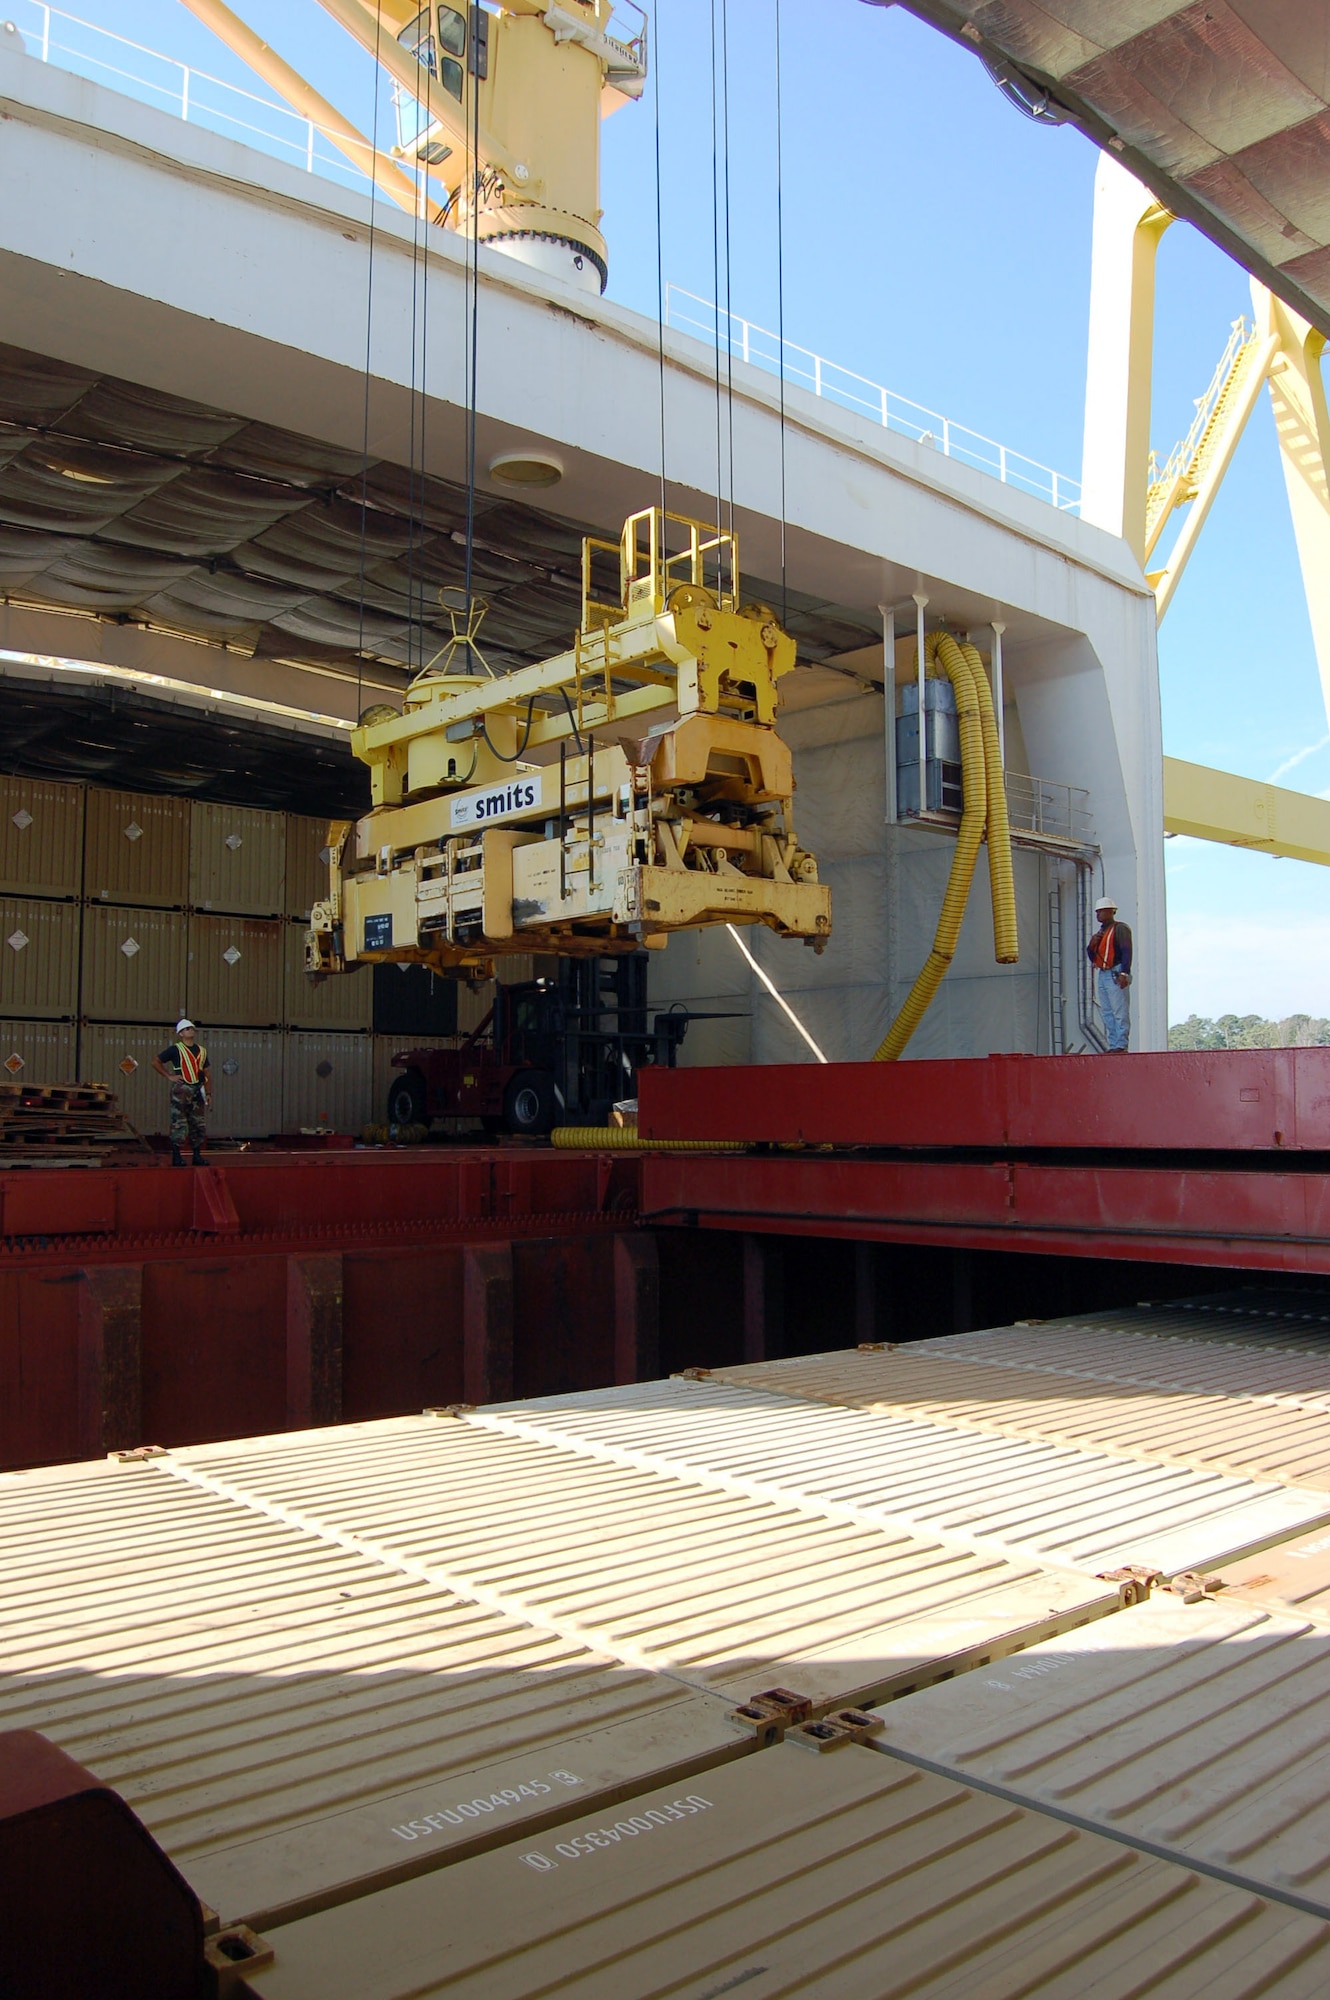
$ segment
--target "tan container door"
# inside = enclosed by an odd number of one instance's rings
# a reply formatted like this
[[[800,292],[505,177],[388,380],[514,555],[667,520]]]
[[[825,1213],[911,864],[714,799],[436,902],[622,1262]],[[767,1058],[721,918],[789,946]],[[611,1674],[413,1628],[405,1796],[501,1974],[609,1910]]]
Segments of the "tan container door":
[[[285,1037],[276,1029],[253,1030],[219,1026],[203,1036],[209,1052],[214,1101],[208,1120],[209,1133],[215,1136],[241,1139],[272,1136],[281,1130],[284,1050]]]
[[[84,953],[81,1013],[88,1020],[156,1023],[162,1040],[166,1041],[186,1005],[186,917],[178,912],[159,909],[138,909],[98,903],[84,907]]]
[[[281,1018],[283,922],[279,921],[230,916],[203,915],[196,912],[189,920],[189,953],[186,984],[188,1013],[201,1027],[277,1025]]]
[[[173,1022],[156,1025],[85,1024],[81,1041],[81,1082],[104,1084],[115,1091],[127,1120],[142,1134],[165,1135],[170,1121],[169,1084],[152,1069],[152,1059],[174,1041]]]
[[[0,1080],[37,1085],[55,1084],[76,1081],[75,1048],[75,1031],[72,1024],[25,1020],[2,1020],[0,1024]]]
[[[72,784],[5,776],[0,778],[0,892],[76,898],[81,892],[84,787]]]
[[[327,837],[329,823],[327,819],[288,814],[286,825],[285,907],[288,916],[308,923],[313,903],[327,897],[330,885]]]
[[[0,1017],[71,1017],[77,1012],[79,932],[80,907],[75,903],[2,896],[0,900]]]
[[[372,1093],[373,1042],[369,1035],[292,1031],[286,1037],[282,1131],[293,1133],[308,1129],[321,1129],[358,1135],[373,1116]]]
[[[305,924],[288,921],[283,927],[284,959],[284,988],[283,1017],[288,1027],[368,1032],[373,1022],[373,968],[365,963],[348,973],[329,975],[316,985],[306,975],[304,963]]]
[[[191,809],[190,902],[200,911],[276,916],[284,911],[286,814],[277,812],[194,801]]]
[[[180,799],[90,788],[87,798],[84,892],[88,901],[106,901],[143,907],[184,908],[189,892],[190,801]]]
[[[788,1742],[741,1762],[638,1797],[440,1872],[266,1933],[273,1962],[245,1976],[260,2000],[523,2000],[557,1993],[561,2000],[717,2000],[732,1993],[764,2000],[1027,2000],[1085,1995],[1097,2000],[1307,2000],[1330,1980],[1330,1925],[1126,1845],[849,1744],[818,1757]]]

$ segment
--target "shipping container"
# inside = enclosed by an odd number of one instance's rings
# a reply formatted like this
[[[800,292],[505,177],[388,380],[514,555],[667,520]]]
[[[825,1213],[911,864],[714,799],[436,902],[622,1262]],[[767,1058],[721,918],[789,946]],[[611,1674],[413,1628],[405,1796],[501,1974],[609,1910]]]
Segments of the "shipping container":
[[[1019,1562],[905,1529],[837,1522],[790,1501],[780,1505],[658,1474],[619,1467],[518,1439],[466,1420],[426,1416],[176,1451],[158,1463],[333,1539],[350,1536],[380,1557],[480,1602],[599,1648],[631,1667],[665,1672],[695,1688],[741,1701],[773,1685],[797,1690],[818,1708],[905,1690],[1003,1656],[1039,1638],[1118,1610],[1123,1585]]]
[[[288,920],[283,926],[283,1019],[289,1027],[369,1032],[374,1010],[374,974],[381,968],[362,965],[350,972],[325,976],[316,984],[306,975],[304,952],[306,926]]]
[[[71,1018],[77,1013],[80,913],[78,903],[0,896],[0,1017]]]
[[[78,897],[82,888],[82,864],[84,789],[79,785],[0,775],[0,891],[24,895],[67,898]]]
[[[455,1861],[499,1841],[538,1835],[559,1821],[743,1755],[757,1744],[727,1722],[728,1704],[456,1595],[441,1584],[263,1516],[150,1465],[101,1464],[0,1478],[0,1541],[8,1552],[0,1579],[0,1729],[37,1728],[123,1793],[200,1894],[227,1921],[268,1922]]]
[[[245,1139],[272,1136],[281,1131],[285,1036],[277,1029],[249,1029],[221,1026],[206,1032],[204,1039],[209,1052],[214,1101],[207,1123],[211,1137]]]
[[[286,820],[285,849],[285,912],[291,918],[309,922],[313,903],[328,896],[330,884],[329,870],[328,819],[288,814]]]
[[[105,1084],[116,1092],[122,1112],[135,1129],[145,1135],[165,1135],[170,1125],[169,1084],[152,1069],[152,1058],[174,1042],[174,1023],[162,1022],[152,1025],[84,1024],[81,1033],[80,1082]]]
[[[1330,1629],[1233,1600],[1226,1593],[1188,1604],[1160,1595],[1099,1627],[1047,1641],[960,1686],[934,1687],[884,1709],[878,1747],[966,1781],[985,1785],[1226,1875],[1254,1891],[1299,1899],[1330,1917]]]
[[[189,919],[186,989],[188,1013],[202,1027],[275,1025],[281,1021],[285,923],[275,920],[195,913]]]
[[[373,1043],[370,1035],[292,1030],[284,1037],[284,1081],[281,1130],[290,1133],[321,1129],[358,1135],[373,1118]]]
[[[1054,1333],[1018,1327],[864,1351],[854,1350],[712,1371],[715,1380],[818,1402],[1131,1457],[1330,1491],[1330,1348],[1304,1355],[1215,1343],[1061,1329]]]
[[[38,1086],[76,1081],[76,1030],[72,1023],[17,1019],[0,1021],[0,1081],[15,1081]]]
[[[460,979],[457,986],[457,1033],[464,1037],[476,1031],[493,1008],[495,981],[488,980],[471,983]]]
[[[1312,2000],[1330,1981],[1330,1925],[1303,1911],[1272,1902],[1046,1814],[996,1799],[851,1742],[818,1757],[788,1741],[755,1757],[581,1818],[534,1841],[518,1840],[456,1866],[265,1933],[273,1960],[245,1975],[260,2000],[525,2000],[558,1993],[562,2000],[715,2000],[733,1993],[762,2000],[1040,2000]]]
[[[1161,1340],[1316,1351],[1325,1347],[1330,1331],[1330,1317],[1325,1304],[1326,1295],[1296,1291],[1269,1293],[1253,1288],[1252,1292],[1153,1304],[1025,1322],[1026,1326],[1053,1334],[1077,1330],[1094,1334],[1138,1335]]]
[[[1330,1495],[1227,1476],[808,1402],[716,1382],[676,1379],[484,1409],[475,1420],[576,1451],[719,1484],[760,1497],[821,1507],[837,1518],[875,1523],[899,1522],[1039,1563],[1068,1564],[1095,1574],[1128,1565],[1146,1565],[1171,1575],[1242,1555],[1330,1518]]]
[[[189,896],[190,801],[176,798],[90,788],[87,795],[84,876],[85,898],[142,907],[184,908]]]
[[[191,807],[190,864],[190,902],[201,911],[276,917],[285,912],[285,850],[286,816],[280,812],[194,801]]]
[[[373,1027],[376,1034],[413,1037],[452,1036],[457,1033],[459,981],[421,965],[393,962],[373,966]]]
[[[281,1128],[283,1036],[276,1030],[221,1029],[202,1032],[201,1040],[208,1053],[214,1101],[205,1121],[211,1138],[250,1138],[271,1136]],[[169,1084],[152,1069],[152,1058],[174,1042],[173,1022],[151,1025],[84,1024],[81,1042],[81,1081],[108,1083],[117,1093],[126,1116],[137,1129],[147,1135],[164,1135],[170,1126]]]
[[[1330,1628],[1330,1534],[1318,1532],[1311,1535],[1290,1539],[1247,1560],[1224,1566],[1223,1581],[1225,1601],[1238,1599],[1279,1611],[1289,1611]]]
[[[165,1040],[187,1005],[187,919],[182,913],[166,909],[140,909],[95,903],[85,906],[83,914],[83,962],[80,1011],[85,1018],[105,1022],[158,1022]]]

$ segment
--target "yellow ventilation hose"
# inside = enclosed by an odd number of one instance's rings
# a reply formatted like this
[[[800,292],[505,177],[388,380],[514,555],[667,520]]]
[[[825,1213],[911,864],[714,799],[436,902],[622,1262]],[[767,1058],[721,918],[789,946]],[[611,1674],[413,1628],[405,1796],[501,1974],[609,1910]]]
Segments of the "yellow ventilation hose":
[[[996,957],[1000,963],[1016,963],[1018,955],[1014,880],[1003,768],[992,700],[980,655],[973,646],[962,647],[950,634],[931,635],[926,648],[955,691],[962,764],[963,809],[957,842],[931,952],[873,1060],[892,1061],[898,1059],[927,1010],[953,958],[957,946],[980,842],[987,831]],[[926,727],[926,715],[920,715],[920,730]]]
[[[660,1141],[640,1138],[636,1126],[578,1127],[556,1127],[550,1135],[553,1146],[558,1149],[627,1152],[652,1151],[678,1153],[689,1152],[736,1152],[744,1150],[744,1141],[670,1140]]]
[[[978,649],[969,643],[960,648],[970,668],[979,702],[987,780],[987,839],[996,962],[1008,965],[1019,961],[1019,949],[1013,866],[1007,798],[1000,742],[990,686]]]

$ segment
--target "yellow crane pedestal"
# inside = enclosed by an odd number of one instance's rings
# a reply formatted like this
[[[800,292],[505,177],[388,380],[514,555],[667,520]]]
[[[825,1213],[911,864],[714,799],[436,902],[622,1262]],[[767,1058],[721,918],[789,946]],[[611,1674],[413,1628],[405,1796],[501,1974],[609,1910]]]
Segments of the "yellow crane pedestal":
[[[366,959],[417,962],[474,973],[505,953],[609,954],[665,944],[670,931],[720,923],[763,925],[821,948],[831,933],[830,894],[792,828],[792,755],[774,728],[778,680],[795,665],[795,644],[766,606],[739,602],[736,539],[696,520],[651,509],[629,518],[619,543],[584,543],[582,620],[571,650],[551,660],[501,676],[491,676],[477,645],[478,607],[470,607],[442,658],[413,681],[403,711],[371,710],[351,743],[371,771],[373,808],[365,818],[330,829],[330,894],[314,906],[305,957],[310,973],[338,972]],[[620,591],[613,602],[595,596],[595,577],[617,557]]]

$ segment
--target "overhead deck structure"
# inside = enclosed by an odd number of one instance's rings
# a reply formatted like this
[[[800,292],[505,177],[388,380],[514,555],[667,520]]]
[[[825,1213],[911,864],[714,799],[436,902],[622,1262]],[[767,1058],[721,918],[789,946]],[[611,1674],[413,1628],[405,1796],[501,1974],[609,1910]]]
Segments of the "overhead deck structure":
[[[910,10],[976,52],[1005,92],[1033,116],[1072,121],[1099,146],[1110,150],[1153,192],[1167,211],[1188,219],[1323,333],[1330,336],[1330,225],[1323,194],[1330,172],[1330,32],[1323,9],[1313,4],[1267,5],[1261,0],[1211,0],[1206,6],[1163,0],[1125,7],[1113,0],[1083,0],[1052,6],[1031,0],[903,0]]]

